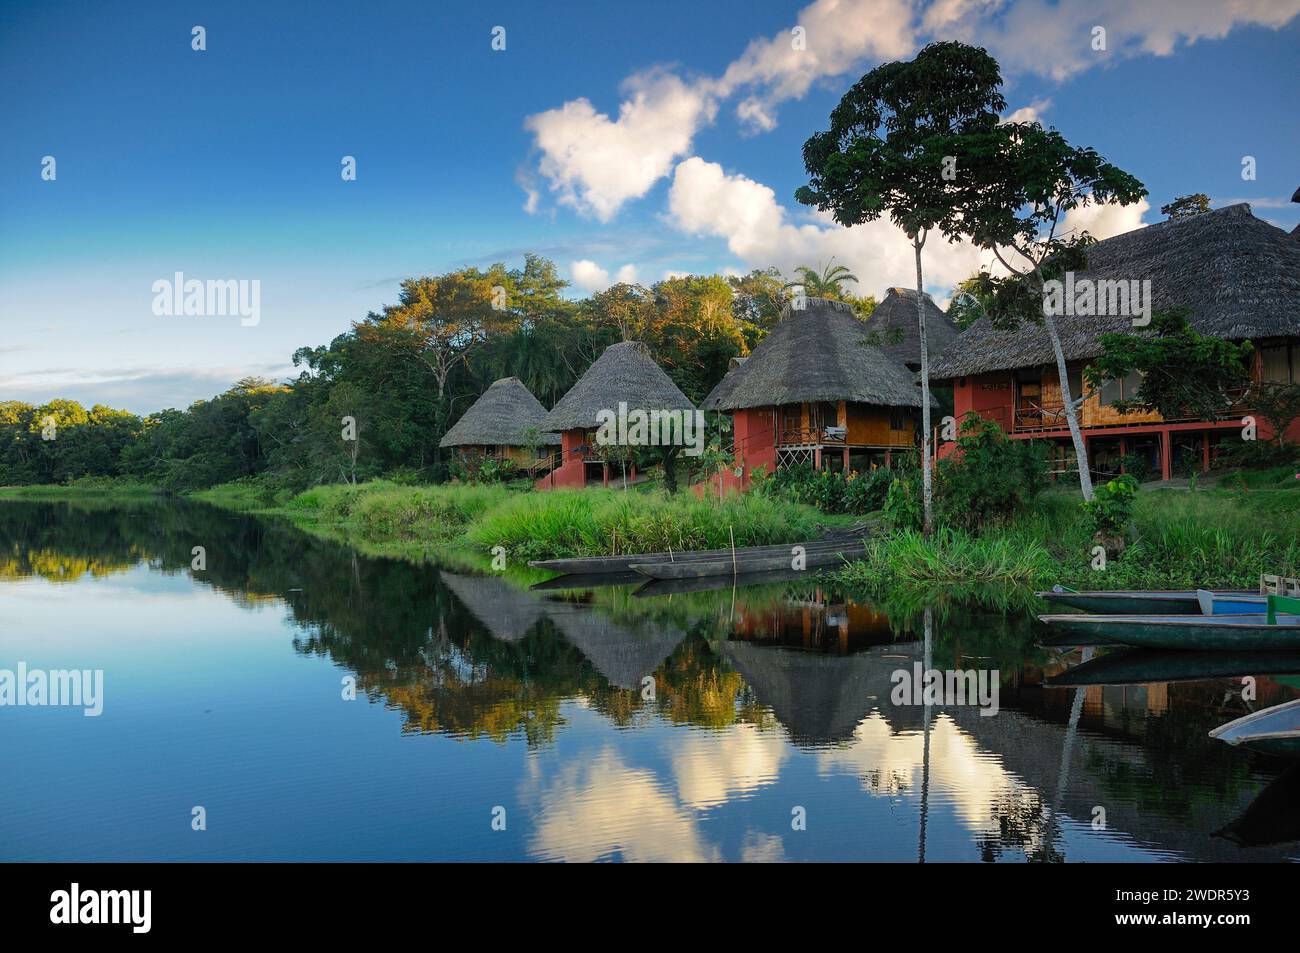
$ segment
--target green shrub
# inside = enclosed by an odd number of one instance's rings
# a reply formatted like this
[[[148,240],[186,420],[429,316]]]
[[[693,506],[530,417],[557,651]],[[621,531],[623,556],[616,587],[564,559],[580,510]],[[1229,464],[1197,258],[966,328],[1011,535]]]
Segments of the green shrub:
[[[963,418],[955,453],[943,459],[938,467],[937,494],[938,519],[940,523],[967,530],[978,530],[991,523],[1002,523],[1026,509],[1047,484],[1047,449],[1035,441],[1014,440],[1008,437],[994,421],[984,419],[972,413]]]
[[[1095,531],[1108,535],[1123,535],[1133,517],[1139,484],[1133,476],[1126,474],[1112,479],[1094,488],[1094,498],[1081,504]]]
[[[733,535],[736,547],[805,540],[816,536],[825,520],[812,507],[752,493],[729,496],[722,504],[710,496],[700,499],[685,495],[669,497],[659,493],[635,493],[591,489],[517,494],[483,515],[469,529],[467,537],[472,544],[485,550],[500,544],[516,557],[530,559],[727,547]]]

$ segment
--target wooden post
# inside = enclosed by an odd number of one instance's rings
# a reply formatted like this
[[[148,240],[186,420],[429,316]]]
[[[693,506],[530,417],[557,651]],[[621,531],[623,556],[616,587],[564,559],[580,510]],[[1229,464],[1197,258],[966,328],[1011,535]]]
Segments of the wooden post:
[[[1211,466],[1210,457],[1210,443],[1211,431],[1205,431],[1202,435],[1202,472],[1209,472]]]
[[[1171,433],[1168,429],[1160,431],[1160,447],[1162,480],[1167,481],[1171,479],[1172,470],[1171,461],[1172,450]]]

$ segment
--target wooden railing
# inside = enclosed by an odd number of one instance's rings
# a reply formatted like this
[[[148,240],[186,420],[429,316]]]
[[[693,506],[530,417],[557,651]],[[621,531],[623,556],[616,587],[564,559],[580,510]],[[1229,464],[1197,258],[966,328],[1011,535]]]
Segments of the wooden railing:
[[[794,428],[782,429],[778,446],[831,445],[845,445],[847,428],[837,428],[833,429],[840,432],[832,433],[830,428]]]

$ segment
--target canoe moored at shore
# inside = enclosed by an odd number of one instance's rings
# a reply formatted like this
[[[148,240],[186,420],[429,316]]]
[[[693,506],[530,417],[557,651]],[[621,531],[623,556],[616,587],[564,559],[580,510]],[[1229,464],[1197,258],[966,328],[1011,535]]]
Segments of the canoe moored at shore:
[[[1233,745],[1241,745],[1264,753],[1293,757],[1300,757],[1300,699],[1292,701],[1253,713],[1213,729],[1208,736]]]
[[[1255,614],[1212,616],[1194,615],[1103,615],[1070,614],[1038,616],[1040,620],[1071,636],[1143,648],[1186,650],[1273,650],[1300,649],[1300,616],[1279,614],[1275,624],[1269,624],[1265,616]]]
[[[1198,595],[1199,590],[1130,590],[1072,591],[1059,586],[1050,591],[1037,592],[1037,596],[1049,602],[1088,612],[1103,614],[1203,614]],[[1223,591],[1211,593],[1217,598],[1251,597],[1260,600],[1262,613],[1264,597],[1250,592]]]
[[[1300,650],[1263,652],[1233,651],[1202,652],[1147,649],[1125,649],[1097,656],[1046,679],[1046,684],[1053,687],[1072,687],[1096,685],[1127,685],[1268,675],[1300,675]]]
[[[802,547],[809,558],[822,551],[842,551],[861,548],[863,537],[854,535],[783,544],[698,551],[684,551],[631,554],[611,556],[562,558],[529,561],[530,567],[565,573],[582,574],[605,573],[625,573],[631,571],[632,564],[683,563],[694,561],[727,560],[729,567],[734,554],[737,561],[766,556],[780,557],[788,569],[795,547]]]
[[[1268,596],[1264,595],[1237,593],[1214,592],[1202,589],[1196,591],[1201,613],[1205,615],[1230,615],[1263,613],[1267,611]]]
[[[672,561],[658,561],[649,563],[633,562],[630,567],[635,571],[656,580],[675,580],[738,575],[742,573],[759,573],[793,569],[792,547],[787,547],[776,553],[759,553],[740,551],[706,559]],[[807,547],[803,555],[802,566],[806,570],[839,565],[851,556],[862,553],[863,543],[841,543],[827,547]]]

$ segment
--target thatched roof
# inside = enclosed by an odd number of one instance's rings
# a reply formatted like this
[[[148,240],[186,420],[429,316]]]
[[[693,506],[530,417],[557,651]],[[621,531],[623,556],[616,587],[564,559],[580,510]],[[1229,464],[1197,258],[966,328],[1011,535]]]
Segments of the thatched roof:
[[[631,628],[618,624],[586,605],[556,601],[546,603],[546,610],[552,621],[570,643],[577,648],[612,686],[633,691],[640,687],[643,678],[654,674],[685,636],[684,631],[643,618]]]
[[[803,310],[786,305],[778,323],[745,361],[732,368],[701,404],[708,410],[727,410],[793,403],[843,400],[886,406],[920,407],[921,395],[911,371],[870,342],[868,327],[856,317],[851,307],[843,302],[809,297]]]
[[[1153,310],[1186,305],[1191,311],[1191,324],[1201,333],[1234,340],[1300,335],[1300,243],[1281,229],[1259,219],[1242,203],[1179,220],[1165,221],[1101,241],[1088,251],[1088,269],[1075,278],[1150,280]],[[982,318],[962,333],[931,368],[931,377],[939,379],[1054,363],[1053,349],[1043,327],[1029,323],[1009,332],[998,331]],[[1100,355],[1099,336],[1106,332],[1132,332],[1131,318],[1123,316],[1063,316],[1056,319],[1067,361],[1086,359]]]
[[[920,340],[915,290],[891,286],[868,320],[867,328],[879,335],[885,353],[914,369],[919,368],[921,363]],[[959,334],[957,327],[927,294],[923,294],[929,359],[933,363]]]
[[[465,412],[441,439],[440,446],[490,445],[527,446],[531,442],[523,432],[529,428],[539,428],[547,410],[516,376],[495,381]],[[557,435],[543,433],[539,441],[535,435],[531,441],[543,444],[557,444],[561,441]]]
[[[801,745],[824,745],[848,740],[865,717],[890,696],[892,672],[899,667],[899,662],[881,658],[880,653],[868,651],[845,656],[830,656],[781,647],[758,645],[736,640],[722,643],[722,654],[753,690],[758,700],[772,709],[795,743]]]
[[[546,416],[542,423],[543,429],[554,432],[598,426],[597,413],[602,410],[617,411],[620,402],[626,402],[629,409],[658,410],[693,410],[694,406],[653,359],[647,346],[640,342],[622,342],[609,346]]]
[[[487,629],[494,638],[513,643],[522,639],[545,614],[545,607],[542,600],[512,585],[499,577],[457,574],[442,569],[440,576],[442,582]]]

